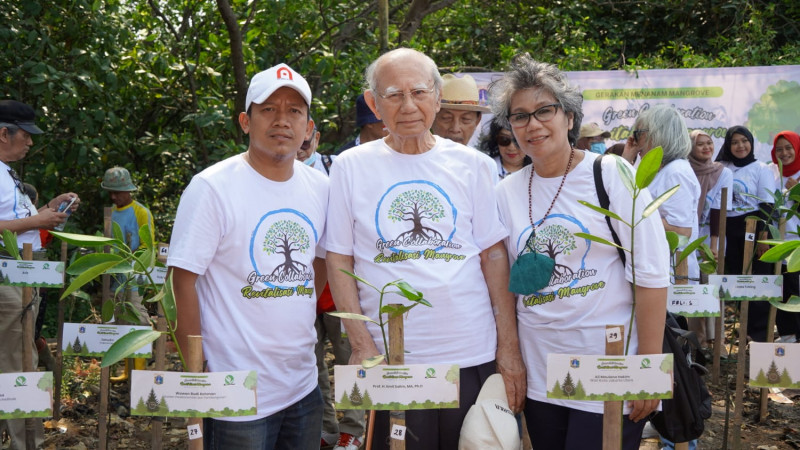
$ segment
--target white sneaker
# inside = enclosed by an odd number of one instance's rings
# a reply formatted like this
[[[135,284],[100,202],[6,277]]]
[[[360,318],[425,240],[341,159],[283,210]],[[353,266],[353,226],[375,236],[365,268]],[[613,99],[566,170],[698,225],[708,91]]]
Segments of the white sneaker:
[[[362,443],[360,439],[350,434],[346,433],[340,433],[338,442],[334,448],[334,450],[356,450],[360,447]]]
[[[322,431],[321,435],[321,439],[320,448],[331,448],[338,440],[339,435],[336,433],[330,433]]]

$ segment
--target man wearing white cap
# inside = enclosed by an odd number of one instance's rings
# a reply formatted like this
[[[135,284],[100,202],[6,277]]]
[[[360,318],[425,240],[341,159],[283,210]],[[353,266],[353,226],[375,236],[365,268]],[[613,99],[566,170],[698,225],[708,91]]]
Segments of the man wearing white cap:
[[[446,74],[442,76],[443,83],[442,88],[441,109],[437,114],[431,130],[434,134],[464,145],[468,144],[480,122],[482,117],[482,112],[488,112],[489,108],[480,104],[479,91],[475,81],[469,74],[458,77],[452,74]]]
[[[250,139],[247,151],[217,163],[195,176],[181,197],[172,234],[168,264],[172,270],[178,313],[178,340],[182,349],[187,349],[187,335],[201,335],[208,371],[257,371],[257,413],[250,416],[203,420],[205,449],[262,448],[318,449],[323,406],[318,386],[314,349],[316,334],[314,328],[316,298],[326,280],[322,244],[328,196],[327,176],[296,161],[296,154],[304,140],[310,139],[314,125],[309,116],[311,93],[307,80],[283,63],[253,76],[246,96],[246,111],[239,114],[239,124]]]

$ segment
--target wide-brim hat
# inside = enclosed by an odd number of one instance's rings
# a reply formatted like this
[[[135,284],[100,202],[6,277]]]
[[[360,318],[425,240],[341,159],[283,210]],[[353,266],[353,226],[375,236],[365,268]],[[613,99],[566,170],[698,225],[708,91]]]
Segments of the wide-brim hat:
[[[469,75],[465,75],[458,77],[452,74],[446,74],[442,76],[443,83],[442,90],[441,107],[445,109],[484,112],[489,112],[490,108],[484,105],[481,105],[479,91],[475,80]]]
[[[610,138],[611,134],[609,131],[603,131],[597,123],[592,122],[585,124],[580,127],[580,134],[579,138],[588,138],[600,136],[604,138]]]
[[[109,191],[120,192],[132,192],[139,189],[133,184],[129,171],[122,167],[112,167],[105,172],[103,179],[101,183],[101,188]]]
[[[482,450],[487,449],[510,450],[521,450],[521,441],[516,419],[508,404],[504,382],[500,374],[493,374],[484,383],[474,405],[470,408],[462,424],[458,450]]]
[[[14,125],[22,129],[31,134],[42,134],[43,132],[40,128],[35,125],[35,110],[30,106],[21,102],[13,100],[2,100],[0,103],[0,123],[6,123]]]
[[[282,87],[290,87],[297,91],[303,98],[310,109],[312,95],[308,82],[301,75],[285,64],[279,64],[253,76],[249,85],[246,97],[245,111],[247,111],[252,103],[260,104],[266,100],[278,89]]]

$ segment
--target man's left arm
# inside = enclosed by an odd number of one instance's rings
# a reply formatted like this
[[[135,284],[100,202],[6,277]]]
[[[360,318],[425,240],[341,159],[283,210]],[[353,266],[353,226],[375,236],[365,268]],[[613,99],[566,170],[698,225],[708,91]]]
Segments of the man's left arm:
[[[508,290],[509,270],[507,251],[503,242],[499,241],[480,253],[482,271],[487,284],[497,329],[497,345],[496,360],[499,371],[503,378],[510,408],[515,412],[520,412],[523,408],[527,390],[526,385],[526,370],[520,352],[515,305],[515,295]]]
[[[314,269],[314,277],[315,295],[318,300],[322,293],[327,282],[327,270],[326,263],[325,259],[316,256],[312,264]]]

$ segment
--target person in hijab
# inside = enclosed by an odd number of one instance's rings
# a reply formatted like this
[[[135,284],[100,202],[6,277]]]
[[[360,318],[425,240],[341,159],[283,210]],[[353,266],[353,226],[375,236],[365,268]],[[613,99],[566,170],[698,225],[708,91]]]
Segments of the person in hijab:
[[[756,160],[754,153],[754,139],[752,134],[745,126],[733,126],[727,130],[723,145],[716,159],[733,172],[734,179],[732,201],[726,222],[727,239],[726,243],[725,266],[725,274],[742,274],[745,267],[752,267],[752,274],[773,274],[772,264],[764,263],[757,260],[769,247],[765,244],[756,244],[755,255],[744,255],[745,229],[745,218],[751,215],[761,219],[757,225],[756,232],[757,240],[767,239],[769,235],[764,222],[770,219],[774,201],[772,195],[777,188],[772,171],[765,163]],[[748,324],[748,335],[755,341],[764,341],[766,337],[766,322],[769,305],[764,302],[753,302],[750,306],[750,320]]]
[[[782,131],[775,136],[773,148],[771,153],[775,178],[777,186],[782,187],[784,195],[788,197],[788,191],[797,184],[800,177],[800,160],[797,156],[800,149],[800,135],[791,131]],[[777,310],[776,320],[781,342],[792,343],[797,341],[797,334],[800,329],[800,314]],[[783,271],[783,280],[784,284],[783,297],[785,302],[793,295],[800,295],[800,280],[797,273],[789,273],[786,269],[786,264],[784,260]],[[785,231],[782,238],[786,240],[800,240],[800,220],[797,216],[793,215],[787,218]],[[787,198],[784,205],[789,208],[794,208],[794,201]]]
[[[706,236],[705,243],[709,245],[716,259],[717,257],[720,213],[722,197],[722,188],[727,188],[727,204],[729,208],[732,203],[733,183],[733,176],[732,171],[721,164],[712,160],[714,152],[714,144],[711,136],[702,130],[693,130],[690,134],[692,149],[688,157],[689,162],[698,180],[701,190],[697,211],[700,236]],[[695,332],[701,345],[711,342],[715,337],[714,318],[688,318],[689,329]],[[701,272],[701,283],[707,283],[707,276]]]

